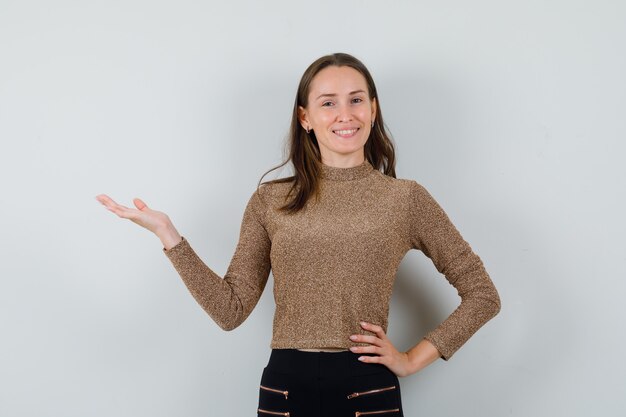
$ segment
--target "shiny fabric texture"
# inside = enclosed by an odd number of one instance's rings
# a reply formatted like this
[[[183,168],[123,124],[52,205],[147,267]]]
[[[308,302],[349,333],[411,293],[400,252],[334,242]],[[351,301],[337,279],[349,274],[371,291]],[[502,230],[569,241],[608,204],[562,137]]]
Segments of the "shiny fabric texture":
[[[275,305],[271,345],[272,349],[367,346],[349,339],[352,334],[371,334],[359,325],[362,320],[380,326],[387,332],[390,301],[398,267],[408,250],[418,250],[431,259],[434,266],[456,291],[461,300],[457,308],[440,324],[424,335],[438,350],[446,361],[481,327],[500,311],[499,295],[481,259],[462,236],[443,209],[425,187],[413,180],[393,178],[382,173],[365,160],[361,165],[345,168],[321,165],[319,198],[310,199],[303,210],[295,214],[286,214],[279,210],[290,188],[290,183],[265,184],[252,194],[244,211],[238,244],[223,278],[203,262],[185,237],[176,245],[164,251],[195,299],[223,330],[233,330],[244,322],[258,303],[272,271]]]

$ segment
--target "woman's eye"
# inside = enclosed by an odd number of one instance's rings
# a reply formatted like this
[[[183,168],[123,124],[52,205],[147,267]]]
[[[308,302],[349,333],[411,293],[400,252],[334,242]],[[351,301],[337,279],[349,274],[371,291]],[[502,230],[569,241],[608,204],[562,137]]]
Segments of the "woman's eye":
[[[363,101],[361,98],[355,98],[354,97],[353,102],[359,103]]]
[[[324,106],[329,107],[327,106],[332,105],[332,102],[325,102],[321,105]]]

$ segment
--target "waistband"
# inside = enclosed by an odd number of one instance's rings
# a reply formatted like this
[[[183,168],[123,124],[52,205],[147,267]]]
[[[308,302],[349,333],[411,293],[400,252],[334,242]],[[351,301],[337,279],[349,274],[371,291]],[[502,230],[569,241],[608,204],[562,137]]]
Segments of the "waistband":
[[[314,352],[302,351],[295,349],[280,349],[274,348],[271,352],[269,360],[266,368],[271,371],[286,374],[296,374],[303,376],[333,377],[374,374],[385,372],[391,372],[385,365],[374,363],[365,363],[358,360],[358,356],[378,356],[373,354],[355,353],[350,351],[330,352]]]

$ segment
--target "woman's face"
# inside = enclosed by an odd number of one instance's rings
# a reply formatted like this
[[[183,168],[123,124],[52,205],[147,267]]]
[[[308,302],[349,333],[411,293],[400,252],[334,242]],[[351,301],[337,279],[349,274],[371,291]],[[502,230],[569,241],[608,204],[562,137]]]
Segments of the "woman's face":
[[[376,113],[376,99],[370,100],[366,80],[360,72],[348,66],[329,66],[317,73],[311,81],[307,108],[299,107],[300,124],[306,129],[313,130],[318,142],[323,163],[335,166],[344,166],[347,158],[351,162],[362,161],[364,157],[364,147],[371,130],[371,125]]]

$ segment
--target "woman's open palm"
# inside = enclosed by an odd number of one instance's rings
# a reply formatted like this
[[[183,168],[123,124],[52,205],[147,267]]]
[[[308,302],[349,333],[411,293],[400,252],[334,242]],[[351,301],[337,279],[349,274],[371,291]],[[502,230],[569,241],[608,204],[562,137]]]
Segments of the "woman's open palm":
[[[100,194],[95,198],[108,209],[122,218],[128,219],[158,235],[158,231],[164,228],[170,221],[169,217],[164,213],[150,209],[140,198],[134,198],[133,202],[136,208],[132,208],[126,207],[117,203],[105,194]]]

